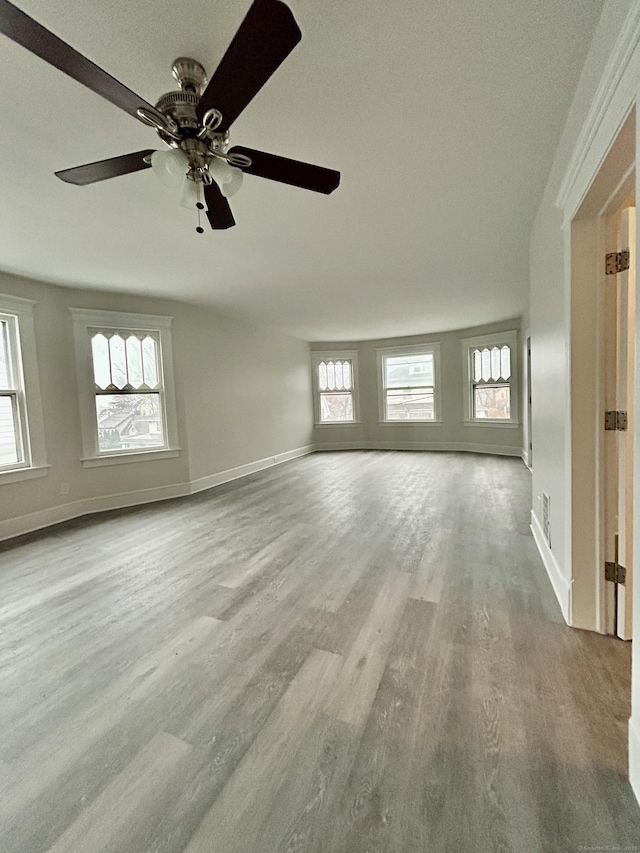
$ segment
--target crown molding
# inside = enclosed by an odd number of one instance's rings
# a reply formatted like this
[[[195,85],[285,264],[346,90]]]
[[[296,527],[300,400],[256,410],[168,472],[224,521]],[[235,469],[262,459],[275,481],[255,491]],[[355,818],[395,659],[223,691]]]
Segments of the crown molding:
[[[576,143],[556,199],[556,206],[564,211],[565,223],[573,218],[618,132],[627,117],[635,102],[637,88],[633,75],[629,73],[632,59],[640,40],[640,0],[635,0],[632,4],[612,50]]]

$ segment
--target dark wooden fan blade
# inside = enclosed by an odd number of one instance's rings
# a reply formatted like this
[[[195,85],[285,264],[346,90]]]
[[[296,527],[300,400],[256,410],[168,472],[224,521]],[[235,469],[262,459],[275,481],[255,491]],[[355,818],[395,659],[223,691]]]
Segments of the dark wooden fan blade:
[[[155,108],[37,22],[6,0],[0,0],[0,32],[114,104],[138,119],[137,110],[140,106],[157,113]]]
[[[301,33],[290,9],[280,0],[254,0],[247,14],[204,92],[197,109],[198,116],[201,120],[208,109],[215,108],[222,112],[223,120],[217,132],[226,131],[302,38]]]
[[[227,200],[222,194],[217,184],[214,182],[204,188],[204,195],[208,209],[207,214],[212,229],[217,230],[222,230],[230,228],[236,224]]]
[[[251,166],[242,168],[243,172],[325,194],[329,194],[337,188],[340,182],[340,172],[326,168],[240,146],[235,146],[228,151],[229,154],[243,154],[251,159]]]
[[[91,163],[77,167],[59,171],[55,173],[57,177],[66,182],[78,185],[85,185],[137,171],[151,167],[149,163],[145,162],[143,158],[153,153],[153,148]]]

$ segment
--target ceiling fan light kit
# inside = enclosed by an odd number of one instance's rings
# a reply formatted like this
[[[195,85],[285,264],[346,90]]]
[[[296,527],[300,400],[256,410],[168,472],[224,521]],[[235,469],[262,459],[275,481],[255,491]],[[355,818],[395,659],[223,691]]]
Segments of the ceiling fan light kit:
[[[169,150],[145,150],[56,172],[56,176],[68,183],[83,185],[150,168],[165,185],[182,188],[182,206],[195,209],[198,215],[197,233],[203,233],[199,215],[205,213],[211,227],[217,231],[232,227],[235,222],[227,199],[240,190],[244,172],[324,194],[332,193],[340,183],[340,172],[244,147],[229,148],[229,129],[231,125],[302,38],[301,33],[291,11],[282,0],[254,0],[211,80],[198,60],[181,56],[173,62],[172,73],[180,88],[162,95],[153,107],[8,1],[0,0],[0,32],[91,89],[155,130]]]

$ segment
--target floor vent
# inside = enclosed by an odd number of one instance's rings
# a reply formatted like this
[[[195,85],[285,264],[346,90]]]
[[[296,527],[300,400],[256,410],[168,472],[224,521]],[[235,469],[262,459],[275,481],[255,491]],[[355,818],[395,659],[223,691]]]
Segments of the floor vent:
[[[550,531],[550,496],[544,492],[542,494],[542,521],[543,535],[550,549],[551,548]]]

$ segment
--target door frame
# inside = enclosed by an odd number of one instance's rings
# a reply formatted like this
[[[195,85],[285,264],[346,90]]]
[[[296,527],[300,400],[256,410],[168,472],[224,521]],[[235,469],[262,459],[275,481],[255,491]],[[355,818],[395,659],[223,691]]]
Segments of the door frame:
[[[571,578],[568,621],[573,626],[607,633],[607,597],[612,595],[604,576],[606,546],[604,534],[604,509],[601,498],[604,484],[605,338],[605,285],[604,254],[612,249],[612,216],[635,190],[636,116],[633,107],[627,115],[574,215],[567,224],[570,239],[565,242],[569,271],[569,332],[570,412],[567,420],[569,464],[568,469],[569,519],[571,534],[569,538],[567,561],[571,567]]]

